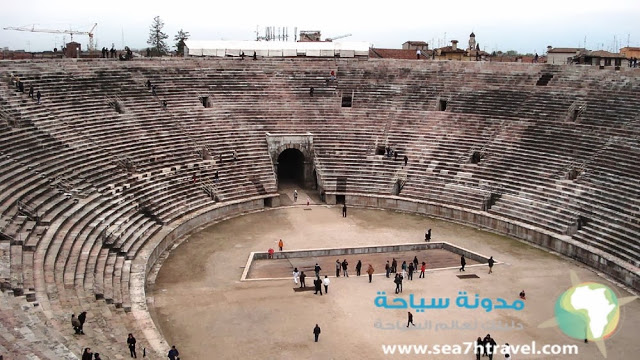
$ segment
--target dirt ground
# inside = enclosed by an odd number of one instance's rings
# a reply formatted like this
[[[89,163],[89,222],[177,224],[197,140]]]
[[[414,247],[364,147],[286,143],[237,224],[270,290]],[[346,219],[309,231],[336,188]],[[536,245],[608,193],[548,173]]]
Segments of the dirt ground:
[[[469,227],[420,216],[388,211],[350,208],[348,218],[342,218],[340,207],[301,204],[242,216],[210,226],[192,234],[168,256],[148,294],[152,314],[159,328],[170,343],[176,345],[183,359],[378,359],[388,358],[435,359],[475,359],[475,355],[384,355],[381,345],[460,345],[465,350],[465,344],[489,333],[500,344],[524,345],[536,341],[538,349],[544,344],[577,345],[580,355],[514,355],[512,359],[566,359],[587,360],[604,359],[596,345],[569,338],[557,328],[538,328],[539,324],[554,317],[554,304],[559,295],[571,287],[570,270],[574,270],[581,280],[606,284],[620,297],[630,296],[628,292],[579,264],[515,240]],[[414,321],[419,327],[406,328],[407,309],[392,309],[376,305],[377,292],[385,292],[390,304],[395,297],[393,281],[379,273],[369,284],[366,276],[332,278],[328,294],[319,297],[311,291],[293,292],[293,280],[239,281],[250,252],[276,248],[278,239],[283,238],[286,250],[420,242],[426,228],[433,228],[433,241],[446,241],[505,263],[494,266],[494,274],[488,275],[486,265],[468,268],[465,274],[477,274],[476,279],[460,279],[457,268],[429,270],[426,279],[405,280],[402,298],[408,301],[409,295],[427,299],[436,297],[451,299],[452,306],[445,309],[427,309],[423,312],[413,311]],[[633,359],[640,351],[636,335],[640,327],[640,300],[622,306],[618,329],[605,343],[609,359]],[[470,309],[452,305],[461,291],[491,299],[502,298],[511,304],[524,288],[527,294],[524,310],[504,309]],[[313,329],[317,322],[322,330],[318,344],[313,341]],[[374,265],[377,273],[383,272],[383,263]],[[501,354],[493,359],[505,359]],[[350,269],[356,265],[350,260]]]

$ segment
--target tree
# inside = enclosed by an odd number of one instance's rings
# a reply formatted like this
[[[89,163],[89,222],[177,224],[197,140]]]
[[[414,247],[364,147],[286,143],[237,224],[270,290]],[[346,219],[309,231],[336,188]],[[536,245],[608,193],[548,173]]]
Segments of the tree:
[[[160,18],[159,16],[155,16],[152,24],[150,27],[149,39],[147,40],[147,44],[152,45],[152,51],[159,55],[166,54],[169,50],[168,46],[166,43],[168,36],[162,30],[164,26],[164,22]]]
[[[176,35],[175,34],[174,41],[176,42],[174,46],[176,50],[177,55],[184,55],[184,53],[185,41],[188,40],[190,36],[189,32],[186,32],[182,30],[184,29],[180,29]]]

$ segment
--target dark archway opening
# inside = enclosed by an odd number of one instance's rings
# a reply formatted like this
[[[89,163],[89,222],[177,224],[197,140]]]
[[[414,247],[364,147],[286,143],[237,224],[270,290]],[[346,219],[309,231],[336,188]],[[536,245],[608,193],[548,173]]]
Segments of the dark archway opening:
[[[278,180],[279,184],[295,184],[300,186],[304,186],[304,155],[300,150],[293,148],[282,151],[278,157]]]

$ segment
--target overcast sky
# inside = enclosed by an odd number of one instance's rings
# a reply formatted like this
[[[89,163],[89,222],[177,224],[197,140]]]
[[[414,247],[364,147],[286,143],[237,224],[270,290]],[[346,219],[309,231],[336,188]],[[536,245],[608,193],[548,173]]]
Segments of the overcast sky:
[[[420,0],[368,1],[328,0],[323,1],[291,0],[269,1],[238,0],[210,1],[181,0],[175,1],[108,0],[104,1],[76,0],[0,0],[0,27],[33,25],[41,29],[89,30],[95,22],[99,24],[94,32],[98,48],[114,43],[117,48],[127,45],[133,48],[147,48],[148,28],[156,14],[165,22],[164,31],[172,38],[180,28],[189,31],[193,40],[254,40],[257,25],[262,33],[265,26],[287,27],[292,38],[294,26],[301,30],[321,30],[323,38],[350,33],[354,35],[344,40],[367,41],[380,48],[400,48],[403,42],[409,40],[423,40],[436,47],[441,46],[453,39],[459,40],[466,48],[471,31],[475,32],[477,41],[483,50],[516,50],[523,53],[544,52],[548,44],[557,47],[583,47],[586,39],[586,48],[611,50],[626,46],[640,46],[640,0],[535,0],[531,1],[497,0],[473,1],[464,0],[452,1]],[[0,30],[0,46],[31,51],[48,50],[63,43],[63,35]],[[80,35],[73,39],[86,46],[89,37]]]

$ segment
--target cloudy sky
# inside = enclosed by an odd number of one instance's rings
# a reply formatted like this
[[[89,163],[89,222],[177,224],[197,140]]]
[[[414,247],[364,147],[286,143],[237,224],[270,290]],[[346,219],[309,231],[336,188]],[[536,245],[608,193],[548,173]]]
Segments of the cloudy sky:
[[[350,33],[348,40],[369,42],[379,48],[399,48],[405,40],[421,40],[429,42],[431,46],[444,46],[446,41],[456,39],[466,46],[470,32],[475,31],[477,41],[483,50],[516,50],[523,53],[544,52],[548,44],[557,47],[585,46],[590,49],[603,49],[610,50],[624,46],[640,46],[640,0],[536,0],[532,1],[492,0],[479,1],[389,0],[350,1],[342,0],[309,1],[303,0],[258,1],[250,0],[201,1],[189,0],[172,1],[110,0],[104,1],[76,0],[0,0],[0,27],[36,25],[40,29],[89,30],[94,23],[99,23],[94,33],[98,48],[114,43],[117,48],[127,45],[133,48],[147,47],[148,30],[154,16],[158,15],[165,23],[164,31],[172,37],[181,28],[189,32],[193,40],[254,40],[257,25],[262,33],[265,26],[288,27],[291,37],[295,26],[300,30],[321,30],[324,38]],[[0,46],[30,51],[49,50],[71,39],[59,34],[36,33],[0,30]],[[76,36],[75,40],[85,45],[88,41],[87,36]]]

